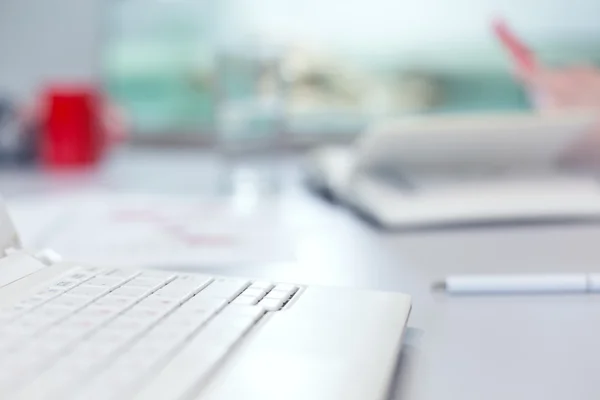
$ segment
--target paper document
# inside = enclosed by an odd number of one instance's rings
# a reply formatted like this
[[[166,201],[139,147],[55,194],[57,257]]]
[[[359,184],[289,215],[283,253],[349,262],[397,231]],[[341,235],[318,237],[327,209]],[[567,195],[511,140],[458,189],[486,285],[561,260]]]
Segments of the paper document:
[[[241,209],[226,199],[212,200],[187,197],[128,195],[111,194],[98,195],[88,195],[14,199],[8,203],[9,210],[26,248],[52,248],[69,260],[88,263],[115,266],[145,266],[168,267],[195,266],[215,267],[239,264],[293,261],[293,247],[285,228],[276,217],[278,205],[266,204],[247,210]]]

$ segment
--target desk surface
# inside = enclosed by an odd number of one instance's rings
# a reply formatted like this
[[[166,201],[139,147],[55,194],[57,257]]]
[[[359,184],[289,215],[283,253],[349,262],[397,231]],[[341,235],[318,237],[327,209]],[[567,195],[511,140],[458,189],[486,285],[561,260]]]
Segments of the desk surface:
[[[424,330],[422,345],[416,348],[407,346],[404,352],[394,398],[414,400],[445,399],[577,399],[598,399],[597,386],[593,375],[600,352],[600,296],[558,296],[454,298],[431,294],[430,284],[450,273],[471,272],[531,272],[600,271],[600,225],[547,226],[410,232],[399,234],[382,233],[365,224],[344,210],[315,199],[299,185],[297,164],[292,160],[279,160],[275,179],[283,178],[277,194],[283,212],[301,216],[304,221],[303,234],[313,245],[299,253],[298,263],[293,265],[244,266],[215,270],[214,273],[262,277],[306,283],[401,291],[413,295],[413,311],[409,325]],[[46,174],[34,171],[0,171],[0,188],[7,197],[38,193],[54,193],[83,188],[104,188],[147,193],[163,192],[196,194],[216,190],[220,170],[211,156],[185,151],[154,152],[123,151],[97,170],[77,173]]]

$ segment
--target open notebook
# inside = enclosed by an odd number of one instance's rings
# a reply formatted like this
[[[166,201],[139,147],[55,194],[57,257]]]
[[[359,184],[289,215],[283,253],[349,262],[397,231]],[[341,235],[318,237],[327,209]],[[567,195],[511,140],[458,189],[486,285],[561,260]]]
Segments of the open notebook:
[[[372,128],[351,147],[320,149],[309,157],[308,183],[340,202],[349,205],[381,226],[390,227],[411,227],[499,222],[540,221],[600,218],[600,187],[592,177],[561,171],[557,165],[561,156],[587,133],[595,120],[594,115],[582,112],[548,114],[486,115],[471,117],[433,117],[387,122]]]
[[[405,190],[376,179],[362,179],[355,183],[352,199],[349,204],[362,214],[381,226],[391,228],[410,228],[528,222],[555,222],[600,219],[600,187],[595,180],[584,178],[580,179],[551,177],[547,179],[536,177],[534,178],[513,179],[502,182],[495,181],[490,183],[476,182],[457,184],[424,186]]]

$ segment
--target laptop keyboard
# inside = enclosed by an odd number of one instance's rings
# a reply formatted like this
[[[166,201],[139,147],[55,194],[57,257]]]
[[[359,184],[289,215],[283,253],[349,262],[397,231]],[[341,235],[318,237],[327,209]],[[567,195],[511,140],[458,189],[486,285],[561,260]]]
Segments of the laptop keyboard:
[[[231,350],[234,345],[267,313],[282,309],[300,290],[298,286],[194,274],[177,274],[160,271],[135,271],[94,268],[77,268],[46,285],[15,305],[0,312],[0,398],[53,399],[113,399],[130,398],[150,379],[163,371],[169,363],[193,366],[176,375],[177,387],[161,398],[165,400],[183,398],[187,391],[199,384]]]

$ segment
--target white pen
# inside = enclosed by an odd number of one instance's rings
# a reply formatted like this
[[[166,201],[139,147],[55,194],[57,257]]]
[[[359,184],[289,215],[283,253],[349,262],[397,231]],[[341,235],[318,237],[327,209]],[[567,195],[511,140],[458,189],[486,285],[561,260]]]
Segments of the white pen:
[[[573,273],[571,274],[519,274],[477,275],[460,275],[448,276],[444,281],[433,284],[433,289],[451,294],[463,295],[490,294],[532,294],[555,293],[600,293],[600,273]]]

